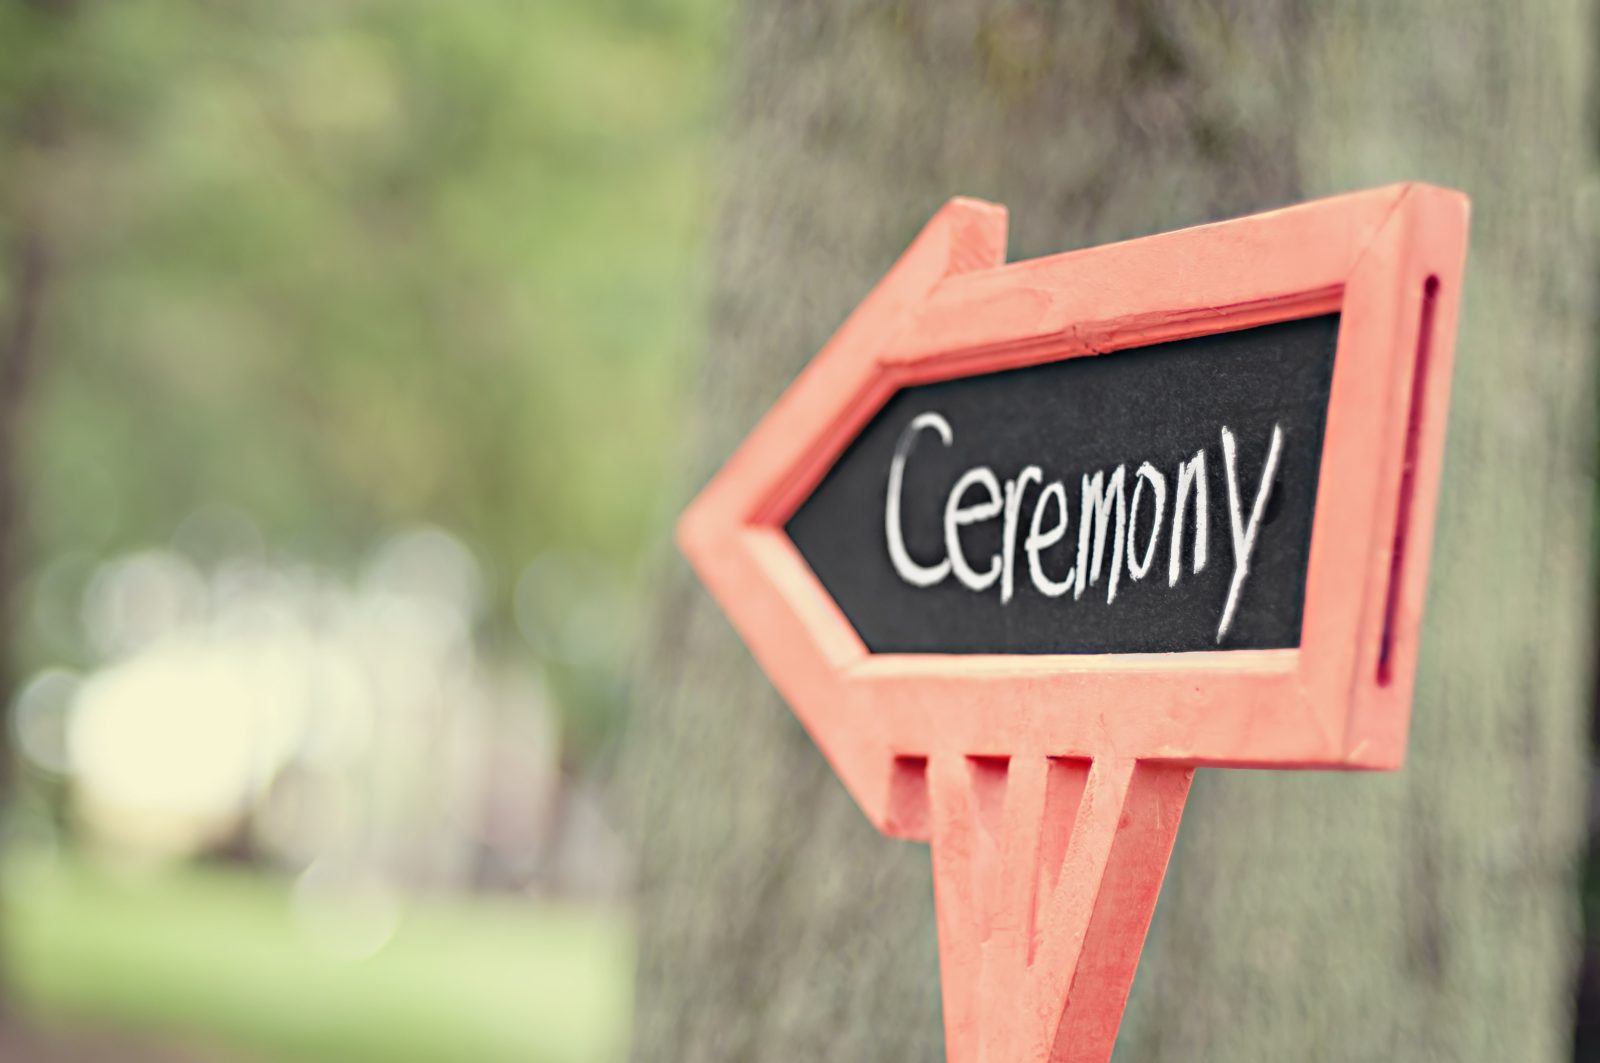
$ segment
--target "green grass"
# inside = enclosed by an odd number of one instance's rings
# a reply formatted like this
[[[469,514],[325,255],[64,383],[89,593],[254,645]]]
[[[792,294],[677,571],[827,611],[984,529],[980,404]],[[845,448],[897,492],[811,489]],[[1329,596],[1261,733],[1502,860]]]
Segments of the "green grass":
[[[174,1038],[232,1060],[517,1061],[521,1063],[583,1063],[620,1059],[626,1053],[632,958],[631,931],[621,914],[505,900],[430,901],[407,906],[393,940],[373,958],[352,964],[328,959],[295,924],[288,884],[244,872],[197,867],[133,877],[74,860],[17,857],[5,874],[8,964],[24,1004],[45,1023],[85,1023]]]

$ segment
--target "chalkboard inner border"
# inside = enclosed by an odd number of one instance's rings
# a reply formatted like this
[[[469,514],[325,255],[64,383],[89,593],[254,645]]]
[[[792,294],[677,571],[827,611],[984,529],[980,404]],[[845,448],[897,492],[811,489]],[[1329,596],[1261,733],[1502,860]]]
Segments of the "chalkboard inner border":
[[[1206,650],[1294,648],[1300,646],[1311,533],[1320,478],[1332,381],[1340,331],[1341,313],[1335,311],[1300,315],[1148,344],[1135,344],[1092,354],[1073,353],[1053,356],[1048,351],[1025,365],[904,384],[889,394],[830,463],[814,488],[804,497],[784,523],[784,532],[872,654],[916,653],[955,656],[999,654],[1085,656],[1149,652],[1176,653]],[[993,388],[1030,375],[1072,372],[1072,366],[1094,364],[1110,368],[1133,355],[1165,360],[1168,355],[1236,347],[1238,338],[1248,334],[1264,339],[1320,322],[1330,326],[1316,341],[1317,365],[1297,367],[1297,371],[1312,371],[1317,385],[1307,404],[1314,409],[1314,447],[1310,448],[1309,467],[1299,470],[1300,481],[1308,487],[1310,501],[1300,541],[1292,544],[1296,571],[1282,606],[1288,610],[1274,635],[1218,646],[1168,639],[1165,644],[1132,643],[1126,646],[1006,645],[1000,642],[955,648],[930,645],[921,640],[876,635],[847,602],[853,595],[842,592],[837,579],[824,579],[815,550],[806,550],[808,508],[828,494],[829,485],[861,450],[888,413],[908,395],[938,393],[980,379]],[[1276,357],[1285,361],[1306,356],[1304,345],[1296,351],[1280,352]],[[1221,549],[1221,562],[1229,562],[1227,540],[1213,544]]]

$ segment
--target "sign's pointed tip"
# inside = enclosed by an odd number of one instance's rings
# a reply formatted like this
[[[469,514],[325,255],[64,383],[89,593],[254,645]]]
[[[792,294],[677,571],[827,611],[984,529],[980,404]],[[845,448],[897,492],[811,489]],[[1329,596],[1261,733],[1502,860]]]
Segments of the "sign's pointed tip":
[[[948,200],[941,211],[956,211],[971,215],[998,219],[1002,221],[1009,215],[1005,205],[974,196],[956,195]]]
[[[947,201],[933,217],[923,231],[924,237],[937,234],[948,239],[948,255],[945,266],[946,276],[997,267],[1005,263],[1008,226],[1008,212],[1005,206],[973,197],[957,196]]]

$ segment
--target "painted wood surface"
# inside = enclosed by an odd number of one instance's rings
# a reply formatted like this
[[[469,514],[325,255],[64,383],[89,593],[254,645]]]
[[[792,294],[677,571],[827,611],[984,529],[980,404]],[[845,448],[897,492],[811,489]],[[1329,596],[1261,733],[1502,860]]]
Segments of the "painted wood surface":
[[[932,842],[950,1060],[1108,1059],[1195,765],[1395,769],[1403,758],[1440,467],[1467,217],[1465,197],[1429,186],[1404,184],[1114,245],[1004,265],[1005,211],[995,205],[957,198],[939,213],[683,515],[679,544],[868,817],[885,833]],[[1301,642],[1298,649],[1157,654],[997,656],[869,653],[782,530],[784,524],[859,430],[898,388],[1331,312],[1342,314],[1313,527]]]

